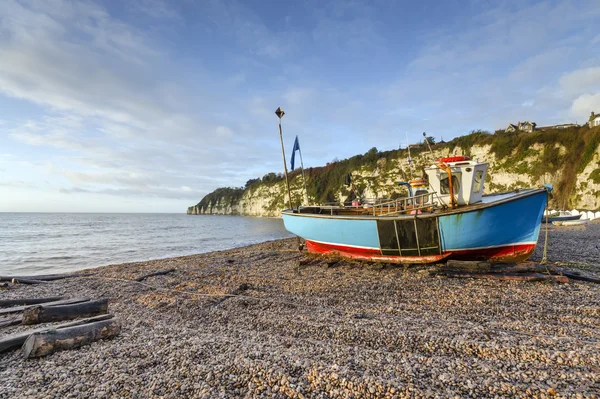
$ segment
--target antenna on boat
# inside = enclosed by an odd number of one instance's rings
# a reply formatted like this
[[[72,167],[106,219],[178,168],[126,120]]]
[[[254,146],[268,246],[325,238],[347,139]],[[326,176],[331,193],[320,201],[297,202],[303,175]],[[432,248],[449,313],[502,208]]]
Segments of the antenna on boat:
[[[405,133],[407,145],[408,153],[407,163],[408,163],[411,174],[411,178],[414,173],[413,167],[412,160],[410,152],[410,145],[408,141],[408,136],[406,132]]]
[[[291,195],[290,187],[289,183],[287,167],[283,141],[282,137],[282,133],[281,120],[285,113],[279,106],[275,112],[275,113],[279,119],[279,132],[282,152],[284,167],[285,177],[288,195],[289,206],[291,211],[293,209]]]
[[[426,132],[423,132],[424,141],[425,141],[428,147],[430,154],[433,155],[430,143],[427,137]]]

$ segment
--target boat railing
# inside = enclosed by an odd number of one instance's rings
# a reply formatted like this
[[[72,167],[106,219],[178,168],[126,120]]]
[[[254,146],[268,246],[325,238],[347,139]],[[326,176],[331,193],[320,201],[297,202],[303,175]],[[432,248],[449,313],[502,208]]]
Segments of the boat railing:
[[[409,197],[405,197],[396,199],[386,198],[362,199],[359,205],[346,206],[337,202],[332,202],[322,203],[316,206],[319,210],[319,213],[328,213],[332,215],[344,210],[352,210],[361,211],[365,214],[371,214],[375,216],[392,215],[405,213],[430,208],[438,203],[434,202],[434,193],[425,193]]]
[[[431,208],[434,204],[434,193],[425,193],[409,197],[400,198],[380,203],[373,205],[372,211],[374,216],[383,215],[391,215],[405,213],[408,211],[416,211],[427,208]]]

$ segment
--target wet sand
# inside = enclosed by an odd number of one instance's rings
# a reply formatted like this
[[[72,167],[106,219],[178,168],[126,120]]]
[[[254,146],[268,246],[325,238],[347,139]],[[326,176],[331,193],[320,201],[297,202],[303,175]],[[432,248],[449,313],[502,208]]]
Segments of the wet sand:
[[[89,398],[272,397],[276,398],[413,397],[600,397],[600,285],[584,282],[561,284],[455,279],[430,276],[426,267],[372,265],[343,261],[331,266],[319,259],[299,265],[307,257],[296,252],[297,239],[286,239],[231,250],[163,260],[109,266],[91,270],[91,277],[60,280],[44,285],[20,286],[0,293],[1,298],[61,295],[111,298],[110,309],[123,326],[119,337],[75,350],[59,352],[41,359],[24,360],[17,350],[0,355],[0,398]],[[549,235],[548,259],[600,277],[600,224],[591,224],[582,228],[552,228]],[[130,281],[137,276],[174,267],[175,273],[147,278],[142,284]],[[0,329],[0,337],[26,329],[25,325]],[[542,232],[533,260],[541,260],[544,236]],[[225,296],[237,290],[243,293],[237,296]]]

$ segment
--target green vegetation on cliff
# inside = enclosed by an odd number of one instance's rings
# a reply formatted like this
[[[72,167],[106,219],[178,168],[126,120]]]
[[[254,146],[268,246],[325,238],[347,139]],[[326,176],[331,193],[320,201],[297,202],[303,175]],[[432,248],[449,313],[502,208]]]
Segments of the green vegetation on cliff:
[[[489,192],[509,190],[517,187],[530,186],[548,179],[555,184],[553,205],[562,208],[570,208],[578,199],[577,178],[593,160],[600,144],[600,126],[592,129],[586,126],[578,128],[544,130],[531,133],[497,131],[493,134],[478,129],[464,136],[458,137],[447,143],[432,145],[435,154],[457,154],[472,155],[473,149],[486,147],[495,161],[491,166],[486,184]],[[311,202],[323,203],[339,201],[340,195],[348,200],[354,198],[354,194],[343,184],[345,175],[362,176],[354,181],[354,186],[360,194],[367,189],[375,193],[394,195],[388,187],[384,187],[386,179],[395,181],[411,179],[406,169],[407,149],[379,151],[374,147],[364,154],[341,160],[336,159],[325,166],[306,169],[307,187]],[[220,188],[204,197],[196,207],[209,214],[211,206],[228,204],[233,205],[247,194],[266,187],[283,184],[283,174],[270,173],[262,177],[249,180],[244,188]],[[283,190],[269,197],[269,204],[265,210],[272,212],[284,206],[285,196]],[[493,173],[519,174],[523,177],[508,184],[493,183]],[[300,201],[299,170],[290,173],[294,201]],[[423,153],[428,151],[427,146],[411,147],[412,159],[424,159]],[[600,165],[593,165],[593,171],[589,176],[589,182],[600,183]],[[373,178],[364,177],[377,170]],[[588,186],[586,181],[582,186]]]
[[[212,192],[206,195],[197,205],[197,207],[203,210],[203,213],[212,213],[212,207],[218,204],[222,206],[234,206],[241,199],[244,194],[244,188],[236,188],[226,187],[224,188],[219,188]]]

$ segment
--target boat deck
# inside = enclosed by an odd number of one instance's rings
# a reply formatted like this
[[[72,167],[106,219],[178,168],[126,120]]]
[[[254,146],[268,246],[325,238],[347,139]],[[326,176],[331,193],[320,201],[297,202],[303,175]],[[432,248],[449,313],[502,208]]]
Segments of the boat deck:
[[[484,195],[481,201],[475,204],[463,205],[453,209],[441,207],[432,194],[427,194],[416,197],[411,197],[382,202],[378,204],[368,204],[360,206],[327,205],[305,206],[294,209],[292,213],[311,215],[354,217],[358,218],[389,217],[412,217],[415,213],[422,216],[437,215],[441,215],[459,212],[466,212],[486,207],[492,204],[505,201],[520,195],[527,195],[538,190],[534,189],[519,190],[503,193]],[[287,210],[283,212],[291,212]]]

